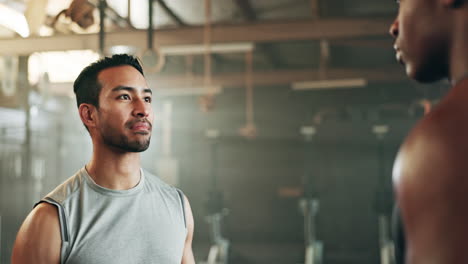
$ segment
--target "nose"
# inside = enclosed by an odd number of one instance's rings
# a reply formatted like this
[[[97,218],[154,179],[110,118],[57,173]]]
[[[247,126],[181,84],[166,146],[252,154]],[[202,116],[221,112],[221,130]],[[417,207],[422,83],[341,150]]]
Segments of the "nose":
[[[134,105],[133,112],[132,114],[136,117],[148,117],[152,109],[151,110],[151,105],[141,98],[137,99],[136,99],[133,101]]]
[[[389,31],[390,35],[392,35],[395,39],[398,35],[399,31],[399,24],[398,17],[391,25]]]

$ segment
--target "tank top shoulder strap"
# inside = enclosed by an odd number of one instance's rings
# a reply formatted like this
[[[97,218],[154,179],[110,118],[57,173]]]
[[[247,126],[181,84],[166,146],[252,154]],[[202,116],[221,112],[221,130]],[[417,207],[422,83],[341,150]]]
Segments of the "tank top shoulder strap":
[[[177,191],[179,195],[180,201],[181,199],[182,211],[184,220],[184,224],[186,228],[187,227],[185,211],[185,204],[184,195],[182,191],[180,189],[176,188]]]
[[[61,247],[61,263],[65,263],[65,259],[66,259],[69,253],[69,246],[68,248],[70,238],[69,229],[66,215],[65,211],[63,207],[60,203],[49,197],[45,197],[33,206],[35,207],[42,203],[47,203],[52,205],[56,207],[58,211],[59,220],[62,244]]]

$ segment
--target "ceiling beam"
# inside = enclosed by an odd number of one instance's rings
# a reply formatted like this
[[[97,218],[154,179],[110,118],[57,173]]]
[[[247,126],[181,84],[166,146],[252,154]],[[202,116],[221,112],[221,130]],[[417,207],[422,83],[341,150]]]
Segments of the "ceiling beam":
[[[350,39],[336,40],[331,42],[330,44],[333,45],[350,46],[354,47],[375,48],[387,49],[393,45],[394,40],[389,36],[387,37],[389,38],[375,39]]]
[[[235,2],[245,18],[250,21],[254,21],[257,20],[257,16],[253,8],[252,7],[250,0],[235,0]]]
[[[326,79],[340,79],[363,78],[370,82],[400,82],[408,79],[400,67],[390,67],[392,68],[374,69],[328,69]],[[288,85],[294,82],[319,80],[320,72],[316,69],[306,69],[302,70],[286,70],[258,71],[253,73],[253,82],[255,86],[265,86]],[[186,88],[188,84],[195,86],[203,86],[203,76],[199,75],[194,75],[189,79],[184,75],[154,75],[147,77],[149,82],[153,83],[153,87],[168,88]],[[212,84],[216,86],[231,87],[244,87],[245,83],[245,73],[242,72],[238,73],[219,73],[212,76]]]
[[[213,25],[212,32],[212,43],[247,42],[265,42],[322,39],[336,39],[355,38],[369,36],[382,36],[387,34],[392,18],[377,18],[375,19],[326,19],[314,21],[309,20],[282,22],[273,22],[227,25]],[[98,50],[98,34],[76,34],[74,35],[59,35],[48,37],[13,38],[0,40],[0,54],[30,54],[34,52],[47,51],[80,50],[85,49]],[[161,46],[192,44],[203,44],[203,26],[170,29],[163,29],[155,30],[154,43]],[[146,35],[146,30],[133,30],[129,31],[110,32],[106,34],[106,42],[107,46],[120,45],[129,45],[145,51]]]
[[[181,27],[185,27],[190,26],[168,6],[164,0],[156,0],[160,6],[164,11],[177,25]],[[218,54],[211,54],[211,57],[214,61],[219,63],[222,59]]]
[[[273,67],[274,68],[278,67],[278,66],[282,65],[282,60],[278,54],[275,50],[273,45],[270,43],[258,43],[257,48],[266,58]],[[250,0],[235,0],[236,3],[238,7],[241,11],[245,19],[250,22],[254,22],[257,21],[257,15],[252,6]]]

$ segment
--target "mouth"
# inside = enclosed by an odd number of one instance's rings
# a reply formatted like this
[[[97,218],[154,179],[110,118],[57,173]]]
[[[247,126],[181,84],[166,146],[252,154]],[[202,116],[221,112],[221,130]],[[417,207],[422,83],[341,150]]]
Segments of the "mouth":
[[[396,54],[396,58],[397,62],[401,64],[401,65],[405,65],[405,63],[402,56],[401,52],[397,52]]]
[[[402,53],[401,49],[395,44],[394,47],[396,60],[402,65],[405,65],[405,63]]]
[[[152,128],[152,127],[151,123],[148,122],[143,120],[143,121],[138,120],[131,123],[129,127],[131,130],[137,133],[142,133],[146,134],[150,132]]]

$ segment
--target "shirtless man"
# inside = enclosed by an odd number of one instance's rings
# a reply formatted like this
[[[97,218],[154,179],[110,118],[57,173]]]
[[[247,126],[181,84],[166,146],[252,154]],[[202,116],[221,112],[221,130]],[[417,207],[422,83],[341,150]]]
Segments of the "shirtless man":
[[[25,220],[18,233],[14,246],[12,257],[12,264],[39,264],[68,263],[81,264],[98,263],[102,264],[135,263],[195,264],[191,246],[194,226],[192,213],[187,199],[180,190],[166,184],[140,167],[140,153],[148,148],[152,131],[153,113],[151,104],[152,92],[148,86],[140,64],[134,57],[122,54],[102,59],[85,68],[74,83],[79,115],[91,137],[93,145],[93,154],[89,163],[40,201]]]
[[[397,202],[401,212],[406,238],[406,251],[405,264],[453,264],[468,263],[468,255],[466,250],[468,245],[468,73],[468,0],[400,0],[398,16],[390,28],[390,32],[395,38],[395,48],[398,60],[403,64],[409,77],[421,82],[432,82],[445,78],[449,79],[453,87],[441,102],[413,128],[400,150],[394,165],[393,178]]]

